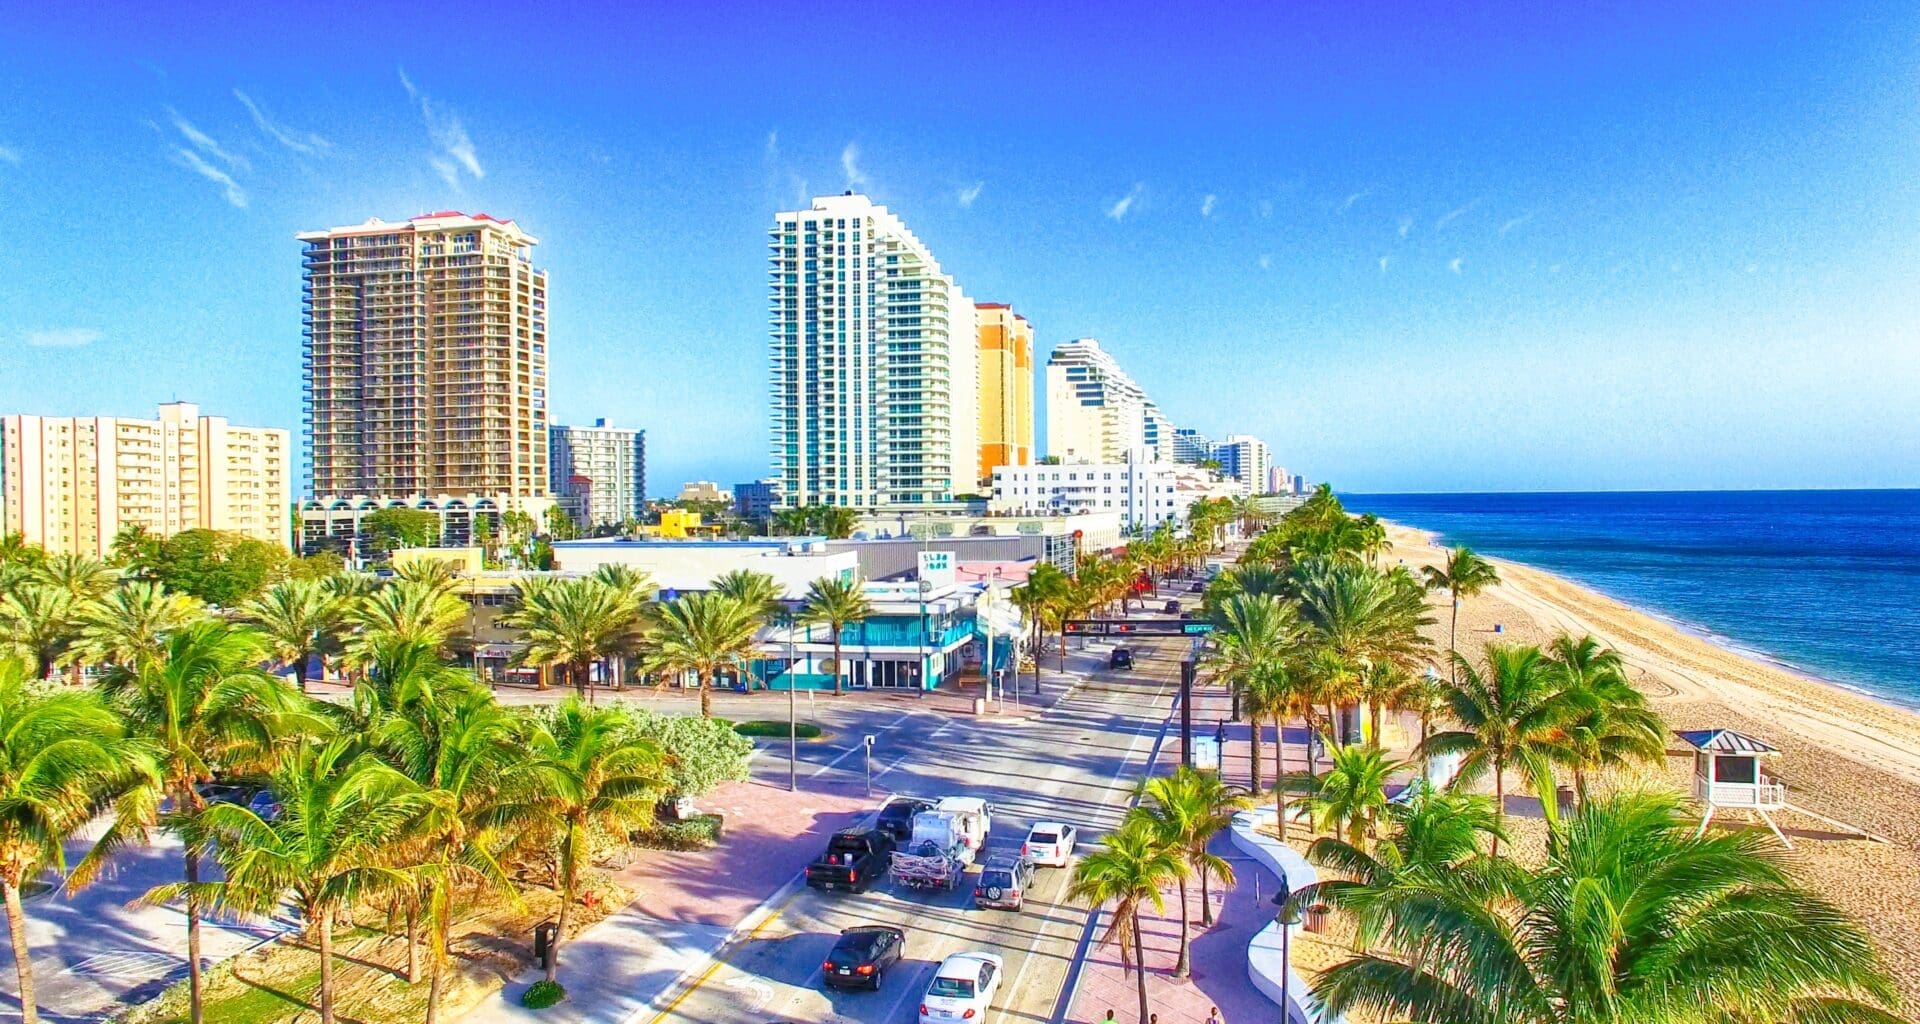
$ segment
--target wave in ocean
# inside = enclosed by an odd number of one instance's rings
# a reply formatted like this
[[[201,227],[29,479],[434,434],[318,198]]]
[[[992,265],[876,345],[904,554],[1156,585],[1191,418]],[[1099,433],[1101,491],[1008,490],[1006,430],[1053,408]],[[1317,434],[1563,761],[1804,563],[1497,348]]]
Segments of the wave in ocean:
[[[1436,532],[1442,540],[1552,571],[1740,653],[1903,705],[1920,707],[1920,679],[1915,652],[1920,649],[1920,490],[1848,491],[1523,493],[1497,494],[1342,494],[1349,508]]]

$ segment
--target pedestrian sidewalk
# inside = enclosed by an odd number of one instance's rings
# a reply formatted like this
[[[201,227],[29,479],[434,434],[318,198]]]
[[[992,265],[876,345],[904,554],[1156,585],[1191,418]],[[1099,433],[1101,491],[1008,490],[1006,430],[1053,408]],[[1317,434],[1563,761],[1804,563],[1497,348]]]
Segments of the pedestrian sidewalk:
[[[1149,1010],[1164,1024],[1203,1024],[1216,1008],[1225,1024],[1251,1024],[1273,1020],[1280,1009],[1251,983],[1247,966],[1247,948],[1254,935],[1273,920],[1273,908],[1267,901],[1282,883],[1270,871],[1240,854],[1224,832],[1211,843],[1212,852],[1231,863],[1237,877],[1233,886],[1222,886],[1215,879],[1209,895],[1215,919],[1211,927],[1201,927],[1202,908],[1197,877],[1189,881],[1190,933],[1189,978],[1174,977],[1181,929],[1178,886],[1163,890],[1164,914],[1144,907],[1141,917]],[[1118,1022],[1139,1024],[1137,978],[1123,965],[1118,947],[1099,944],[1113,920],[1110,912],[1102,911],[1095,925],[1094,939],[1066,1017],[1067,1024],[1099,1024],[1110,1009]],[[1207,686],[1194,691],[1193,723],[1196,735],[1211,736],[1224,724],[1223,777],[1231,784],[1247,786],[1251,762],[1251,727],[1230,722],[1231,696],[1224,688]],[[1177,712],[1153,772],[1168,773],[1182,762]],[[1305,768],[1304,730],[1288,728],[1288,771]],[[1270,788],[1273,769],[1273,733],[1266,729],[1261,781]]]
[[[711,849],[689,852],[643,850],[616,873],[616,880],[636,894],[632,903],[562,945],[559,978],[568,991],[568,1001],[537,1013],[519,1006],[520,995],[544,974],[532,963],[463,1019],[468,1024],[644,1024],[687,971],[699,969],[740,927],[752,928],[764,906],[785,901],[803,868],[824,846],[828,836],[865,818],[877,803],[860,794],[805,789],[797,793],[756,782],[724,784],[699,802],[702,810],[725,816],[721,843]]]

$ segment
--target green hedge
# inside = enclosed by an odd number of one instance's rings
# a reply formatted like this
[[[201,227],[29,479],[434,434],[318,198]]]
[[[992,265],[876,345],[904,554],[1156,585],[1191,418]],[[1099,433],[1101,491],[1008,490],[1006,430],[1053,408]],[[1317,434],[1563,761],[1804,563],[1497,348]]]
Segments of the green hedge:
[[[755,720],[736,723],[733,730],[740,735],[752,737],[776,737],[783,738],[789,736],[789,724],[783,721],[761,720]],[[809,723],[796,723],[793,728],[794,735],[801,739],[816,739],[822,735],[822,730],[819,726]]]
[[[556,982],[543,979],[535,983],[524,992],[521,998],[521,1004],[526,1008],[535,1010],[547,1008],[562,1002],[566,997],[565,988]]]
[[[715,814],[703,814],[684,821],[657,821],[652,827],[634,833],[632,839],[638,845],[660,849],[687,851],[703,849],[714,846],[722,835],[723,816]]]

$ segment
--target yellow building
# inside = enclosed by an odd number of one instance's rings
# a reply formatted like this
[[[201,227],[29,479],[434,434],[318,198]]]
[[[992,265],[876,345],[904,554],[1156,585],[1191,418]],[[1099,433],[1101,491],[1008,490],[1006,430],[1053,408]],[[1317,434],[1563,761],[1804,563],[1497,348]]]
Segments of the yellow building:
[[[663,539],[686,539],[717,536],[722,528],[717,525],[705,525],[701,514],[695,511],[676,509],[668,509],[661,512],[659,526],[643,528],[647,535]]]
[[[364,494],[399,498],[446,493],[546,496],[549,484],[547,273],[531,264],[535,239],[509,220],[444,210],[398,223],[379,222],[298,234],[304,244],[306,416],[310,449],[311,494],[321,498]]]
[[[160,405],[158,418],[0,416],[0,534],[17,532],[51,552],[106,557],[119,530],[135,525],[160,538],[196,528],[230,531],[289,547],[292,457],[289,430],[232,426],[222,417],[202,416],[194,403]]]
[[[979,351],[978,475],[980,483],[990,480],[994,466],[1033,464],[1034,454],[1033,361],[1033,337],[1031,325],[1006,303],[975,303]]]

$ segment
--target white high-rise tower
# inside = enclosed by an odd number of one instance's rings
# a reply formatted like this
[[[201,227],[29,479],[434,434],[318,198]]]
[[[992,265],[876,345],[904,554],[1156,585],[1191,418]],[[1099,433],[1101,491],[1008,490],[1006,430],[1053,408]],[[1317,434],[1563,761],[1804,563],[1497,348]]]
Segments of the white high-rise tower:
[[[816,198],[807,210],[779,213],[769,235],[772,464],[784,506],[823,504],[869,509],[931,504],[978,490],[978,348],[974,305],[900,219],[862,194]]]

